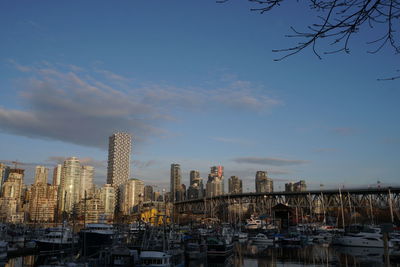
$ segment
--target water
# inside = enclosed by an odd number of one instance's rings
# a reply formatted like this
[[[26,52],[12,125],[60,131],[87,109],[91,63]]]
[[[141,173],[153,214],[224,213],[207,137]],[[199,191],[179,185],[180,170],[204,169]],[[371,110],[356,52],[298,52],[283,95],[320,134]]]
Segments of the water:
[[[322,266],[366,266],[371,267],[380,266],[384,266],[383,259],[383,249],[377,248],[347,247],[330,247],[322,245],[312,245],[300,247],[280,247],[276,246],[272,247],[264,247],[251,245],[250,243],[236,243],[234,253],[230,258],[204,262],[190,262],[186,264],[189,266],[211,267],[220,266],[244,266],[248,267],[263,266],[283,266],[287,267],[308,266],[313,266],[317,267]],[[37,256],[29,256],[21,257],[10,259],[1,265],[7,267],[34,267]],[[400,264],[392,263],[391,266],[400,266]]]

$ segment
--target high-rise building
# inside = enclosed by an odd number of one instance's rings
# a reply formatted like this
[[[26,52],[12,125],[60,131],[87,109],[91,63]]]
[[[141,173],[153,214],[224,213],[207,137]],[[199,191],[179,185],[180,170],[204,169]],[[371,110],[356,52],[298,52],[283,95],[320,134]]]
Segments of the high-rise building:
[[[240,177],[235,176],[231,176],[228,181],[229,193],[230,194],[239,194],[243,192],[243,189],[242,180],[238,178]]]
[[[55,217],[55,213],[57,202],[57,186],[47,184],[42,182],[44,181],[38,178],[35,183],[31,186],[30,190],[29,213],[29,217],[31,221],[38,222],[53,222]]]
[[[200,172],[196,170],[191,170],[190,173],[190,185],[196,184],[194,183],[200,184],[200,183],[202,179],[200,176]]]
[[[58,165],[54,168],[53,173],[53,185],[58,186],[60,186],[62,177],[62,164],[56,164]]]
[[[10,198],[21,199],[22,193],[23,182],[24,174],[24,170],[22,169],[10,169],[8,177],[6,181],[4,182],[2,190],[2,197],[6,198]]]
[[[269,193],[273,192],[273,180],[270,178],[268,176],[266,171],[258,171],[256,172],[255,181],[256,193]]]
[[[296,183],[295,184],[295,190],[298,192],[303,192],[307,190],[307,188],[305,180],[301,180]]]
[[[187,194],[186,194],[188,199],[195,199],[203,197],[203,192],[204,190],[202,178],[200,176],[200,172],[196,170],[192,170],[191,172],[190,170],[190,185],[188,189],[187,190]]]
[[[180,199],[179,200],[181,193],[181,172],[180,165],[178,164],[171,164],[170,183],[170,190],[172,197],[172,202],[179,201]]]
[[[94,187],[93,189],[94,167],[92,166],[82,166],[81,171],[81,176],[80,181],[81,179],[80,190],[80,197],[81,199],[85,197],[85,191],[86,193],[86,197],[94,193],[93,191]]]
[[[48,169],[43,166],[36,166],[35,171],[35,178],[34,183],[30,189],[29,206],[29,217],[31,221],[40,222],[50,222],[54,221],[55,210],[57,203],[57,186],[50,185],[46,182],[48,182]]]
[[[121,201],[120,206],[122,211],[124,215],[128,215],[132,213],[134,207],[138,205],[143,202],[144,192],[144,182],[138,179],[132,178],[134,179],[130,179],[122,186],[121,187]]]
[[[307,190],[306,184],[304,180],[301,180],[295,183],[293,182],[286,183],[285,186],[285,191],[288,192],[303,192]]]
[[[132,138],[130,134],[122,132],[117,132],[109,137],[108,161],[107,178],[107,183],[113,185],[115,189],[117,199],[116,203],[118,207],[119,192],[120,186],[126,183],[130,176],[130,165],[132,145]]]
[[[35,170],[35,174],[34,183],[36,184],[40,183],[45,184],[47,184],[48,180],[48,175],[49,169],[43,166],[36,166]]]
[[[22,192],[24,184],[23,183],[24,173],[24,169],[9,169],[8,179],[3,183],[2,190],[2,195],[0,199],[0,220],[8,222],[17,223],[22,223],[24,219],[24,213],[22,207]]]
[[[144,188],[144,200],[145,202],[154,201],[154,199],[153,186],[149,185],[146,185]]]
[[[220,195],[224,194],[224,170],[223,166],[212,166],[211,169],[206,186],[206,193],[207,197],[211,197]]]
[[[115,188],[110,184],[105,184],[104,186],[99,189],[100,193],[100,198],[102,201],[104,208],[104,213],[108,218],[112,219],[114,214],[116,202],[116,197]]]
[[[9,174],[10,168],[10,167],[2,163],[0,163],[0,191],[1,193],[1,189],[3,184],[7,179]]]
[[[60,198],[59,196],[60,201],[59,206],[61,211],[71,212],[74,207],[74,205],[78,203],[80,199],[81,169],[80,161],[75,157],[70,157],[64,161],[63,168],[62,178],[60,188]]]

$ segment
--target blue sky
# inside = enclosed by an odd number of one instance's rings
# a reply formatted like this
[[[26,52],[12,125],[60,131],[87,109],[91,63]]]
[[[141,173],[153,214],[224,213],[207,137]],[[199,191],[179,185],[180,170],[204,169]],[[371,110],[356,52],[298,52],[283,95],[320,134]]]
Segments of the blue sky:
[[[77,156],[86,164],[93,164],[96,168],[96,184],[105,183],[107,137],[114,131],[122,130],[131,132],[134,137],[132,175],[160,188],[168,188],[170,163],[180,163],[183,171],[183,181],[188,182],[188,171],[198,169],[206,179],[210,166],[220,164],[225,166],[225,176],[237,175],[244,180],[245,189],[254,190],[254,175],[257,170],[266,170],[276,181],[276,190],[281,189],[284,182],[305,179],[311,188],[318,188],[321,183],[328,187],[373,185],[379,180],[387,184],[398,184],[400,149],[399,104],[400,80],[377,82],[377,78],[396,76],[399,59],[388,46],[376,55],[367,53],[371,46],[365,44],[379,34],[364,29],[351,40],[351,54],[323,55],[330,48],[325,42],[318,45],[324,59],[318,59],[309,48],[280,62],[272,61],[280,56],[271,50],[293,46],[297,40],[285,37],[293,25],[301,29],[317,15],[297,3],[287,3],[278,9],[263,15],[249,10],[255,5],[244,1],[233,1],[223,4],[207,1],[43,1],[1,1],[0,9],[0,160],[4,162],[15,160],[25,163],[27,184],[33,180],[32,168],[36,163],[52,166],[66,157]]]

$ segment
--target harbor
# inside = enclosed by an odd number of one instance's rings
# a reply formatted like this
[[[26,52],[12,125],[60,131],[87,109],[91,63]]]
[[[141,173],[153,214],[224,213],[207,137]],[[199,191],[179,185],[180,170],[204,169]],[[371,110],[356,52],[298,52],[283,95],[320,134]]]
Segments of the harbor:
[[[168,217],[162,216],[156,220],[162,223],[158,225],[152,225],[141,221],[127,225],[115,225],[103,223],[88,224],[78,232],[73,232],[68,224],[50,228],[37,228],[34,232],[21,226],[19,235],[14,234],[12,242],[6,234],[6,241],[0,242],[1,266],[10,267],[29,267],[66,266],[89,267],[112,266],[258,266],[400,266],[400,229],[395,227],[386,233],[387,224],[380,225],[352,224],[344,229],[331,225],[312,223],[293,225],[284,231],[273,225],[267,224],[267,220],[253,216],[245,220],[242,226],[226,223],[180,225],[167,223]],[[3,225],[4,232],[12,233],[6,229],[11,226]]]

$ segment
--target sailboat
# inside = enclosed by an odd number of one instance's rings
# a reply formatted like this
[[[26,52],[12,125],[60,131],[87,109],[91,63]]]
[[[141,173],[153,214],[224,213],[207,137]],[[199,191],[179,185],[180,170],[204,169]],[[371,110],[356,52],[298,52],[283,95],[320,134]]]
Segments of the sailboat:
[[[163,226],[160,230],[158,227],[152,227],[146,234],[143,239],[142,250],[139,256],[139,264],[136,266],[149,267],[185,267],[184,251],[178,248],[170,248],[165,224],[166,220],[166,215],[157,215],[159,216],[163,216]],[[162,246],[160,247],[160,243]]]

